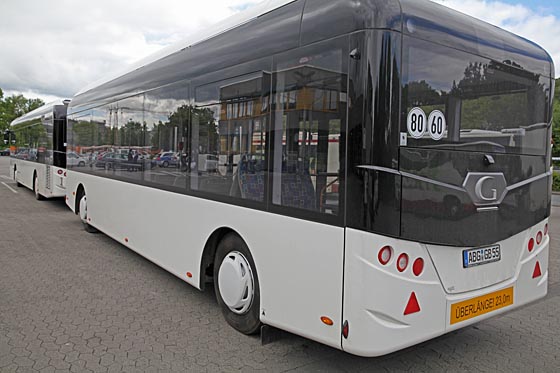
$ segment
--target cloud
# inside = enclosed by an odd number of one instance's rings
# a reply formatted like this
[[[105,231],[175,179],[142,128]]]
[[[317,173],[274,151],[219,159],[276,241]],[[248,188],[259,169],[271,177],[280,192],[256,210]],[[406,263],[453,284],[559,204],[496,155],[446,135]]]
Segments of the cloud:
[[[55,2],[40,0],[0,0],[0,7],[0,87],[6,92],[24,92],[46,97],[70,97],[85,86],[146,56],[201,29],[226,18],[261,1],[258,0],[214,0],[196,1],[174,0],[138,0],[132,3],[124,0],[103,0],[89,1],[59,0]],[[535,41],[546,48],[560,65],[560,20],[539,10],[533,10],[521,5],[514,5],[488,0],[435,0],[445,5],[485,20]]]
[[[556,75],[560,77],[560,19],[552,14],[547,13],[544,8],[535,9],[531,9],[524,5],[520,4],[514,5],[498,1],[478,0],[431,0],[490,23],[526,38],[538,44],[547,50],[549,54],[553,57],[556,67]]]
[[[46,96],[70,97],[86,85],[113,71],[118,71],[125,66],[191,34],[195,31],[202,29],[260,1],[257,0],[206,0],[202,2],[178,0],[137,0],[133,2],[122,0],[108,0],[84,1],[60,0],[56,2],[37,0],[1,0],[0,5],[0,47],[2,51],[0,62],[0,86],[4,91],[31,92]]]

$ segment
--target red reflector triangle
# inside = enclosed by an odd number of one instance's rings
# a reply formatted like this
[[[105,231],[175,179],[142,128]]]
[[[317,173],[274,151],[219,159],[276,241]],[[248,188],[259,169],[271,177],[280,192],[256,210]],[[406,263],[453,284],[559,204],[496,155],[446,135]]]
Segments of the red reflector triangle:
[[[542,275],[540,265],[538,261],[537,260],[535,267],[532,278],[536,278],[541,276]]]
[[[418,301],[414,292],[412,292],[407,305],[404,311],[404,315],[407,315],[418,312],[420,311],[420,307]]]

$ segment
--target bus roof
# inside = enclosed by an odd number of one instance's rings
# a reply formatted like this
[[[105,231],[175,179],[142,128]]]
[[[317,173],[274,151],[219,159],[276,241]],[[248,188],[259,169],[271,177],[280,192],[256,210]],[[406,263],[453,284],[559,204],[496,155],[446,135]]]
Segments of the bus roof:
[[[434,42],[508,64],[515,68],[550,77],[554,76],[552,59],[546,51],[534,43],[494,26],[427,0],[363,0],[359,2],[348,0],[332,0],[327,3],[323,0],[266,0],[258,5],[236,15],[206,30],[196,33],[185,39],[143,59],[115,74],[110,75],[80,90],[73,99],[72,107],[95,103],[100,104],[122,99],[139,93],[253,60],[264,58],[283,51],[363,29],[381,29],[401,32],[406,35]]]
[[[18,124],[23,123],[35,119],[40,118],[46,114],[51,113],[58,107],[68,105],[70,101],[68,100],[58,100],[46,104],[30,112],[29,112],[22,116],[17,118],[10,123],[10,126],[14,126]]]

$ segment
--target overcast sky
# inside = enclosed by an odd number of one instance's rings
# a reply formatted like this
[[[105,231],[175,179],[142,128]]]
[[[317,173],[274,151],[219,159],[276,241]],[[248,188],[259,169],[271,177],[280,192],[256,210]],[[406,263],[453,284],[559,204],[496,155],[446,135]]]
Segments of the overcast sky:
[[[63,97],[70,97],[86,85],[191,34],[255,4],[261,0],[207,0],[201,1],[187,0],[136,0],[132,2],[123,0],[0,0],[0,86],[7,94],[22,93],[28,97],[39,97],[47,101]],[[489,22],[532,40],[544,47],[554,58],[560,76],[560,0],[434,0],[445,5]]]

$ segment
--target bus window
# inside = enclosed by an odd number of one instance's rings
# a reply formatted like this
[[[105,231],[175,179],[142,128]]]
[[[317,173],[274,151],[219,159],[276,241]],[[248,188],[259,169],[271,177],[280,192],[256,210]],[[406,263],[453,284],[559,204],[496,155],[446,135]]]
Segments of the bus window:
[[[264,202],[265,188],[265,137],[267,125],[268,109],[269,74],[260,72],[198,87],[195,92],[196,102],[192,117],[193,123],[191,162],[191,189],[236,198],[260,202]]]
[[[142,175],[140,171],[143,169],[141,161],[139,157],[143,148],[146,137],[146,128],[144,124],[143,106],[144,102],[144,95],[139,95],[117,102],[113,109],[113,117],[114,147],[110,150],[111,155],[106,164],[113,175],[136,180],[141,180]]]
[[[337,215],[339,211],[339,190],[341,183],[341,158],[343,154],[342,138],[345,128],[347,74],[346,69],[346,39],[333,42],[327,48],[324,43],[318,46],[294,52],[275,58],[274,67],[272,101],[274,125],[274,139],[272,152],[274,156],[273,203],[285,207],[315,211],[327,214]]]
[[[440,111],[444,116],[443,122],[448,124],[439,127],[439,136],[430,135],[429,127],[434,126],[433,120],[423,135],[409,138],[407,146],[457,150],[474,150],[513,154],[544,155],[547,149],[547,137],[549,117],[547,104],[549,100],[550,80],[531,72],[522,70],[512,61],[495,61],[450,48],[406,36],[404,40],[405,82],[403,93],[403,124],[402,133],[406,132],[407,115],[415,108],[421,109],[427,117],[436,110]],[[419,64],[418,61],[434,61],[429,64]]]
[[[183,82],[149,92],[145,94],[144,111],[144,138],[142,147],[138,149],[138,163],[142,164],[144,171],[143,176],[145,181],[180,189],[184,191],[188,186],[187,178],[190,163],[188,159],[189,152],[188,139],[190,131],[190,123],[191,107],[189,99],[189,85]]]

